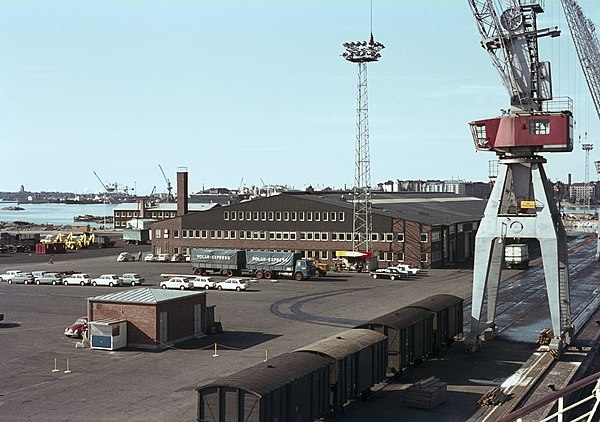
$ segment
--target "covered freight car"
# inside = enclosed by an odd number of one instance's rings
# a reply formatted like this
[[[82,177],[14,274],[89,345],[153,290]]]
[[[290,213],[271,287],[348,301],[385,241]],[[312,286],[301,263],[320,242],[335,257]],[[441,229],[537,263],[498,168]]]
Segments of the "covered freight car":
[[[455,339],[455,337],[463,333],[463,299],[454,295],[446,294],[438,294],[411,304],[406,308],[418,308],[427,310],[434,313],[433,323],[434,341],[434,352],[439,351],[441,347],[451,344]]]
[[[387,337],[379,332],[365,329],[353,329],[337,334],[296,350],[298,353],[303,352],[312,353],[333,358],[335,362],[332,367],[330,375],[331,407],[335,413],[340,412],[347,403],[357,398],[366,396],[372,386],[386,379],[387,359]]]
[[[329,411],[329,372],[334,359],[308,353],[286,353],[254,366],[222,378],[196,389],[198,402],[197,422],[211,422],[242,421],[252,422],[285,421],[311,422]]]
[[[433,312],[418,308],[401,308],[393,312],[386,314],[360,325],[355,328],[364,328],[380,332],[388,337],[388,368],[393,374],[398,374],[411,365],[420,363],[433,352],[434,339],[433,334]]]

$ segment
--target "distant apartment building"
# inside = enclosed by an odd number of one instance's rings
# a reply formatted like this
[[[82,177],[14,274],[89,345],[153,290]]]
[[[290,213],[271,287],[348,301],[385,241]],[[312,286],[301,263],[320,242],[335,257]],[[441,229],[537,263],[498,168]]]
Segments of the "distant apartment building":
[[[485,183],[486,189],[473,189],[471,185],[482,185],[482,182],[467,182],[460,180],[408,180],[392,180],[378,184],[381,191],[391,193],[396,192],[413,192],[436,193],[453,193],[462,196],[475,196],[481,198],[487,198],[489,195],[489,185]],[[467,191],[474,192],[467,195]],[[479,195],[473,195],[473,193],[479,193]]]
[[[595,182],[583,183],[571,183],[569,190],[569,195],[573,203],[580,204],[595,203],[597,198],[600,196],[600,183],[593,181]]]

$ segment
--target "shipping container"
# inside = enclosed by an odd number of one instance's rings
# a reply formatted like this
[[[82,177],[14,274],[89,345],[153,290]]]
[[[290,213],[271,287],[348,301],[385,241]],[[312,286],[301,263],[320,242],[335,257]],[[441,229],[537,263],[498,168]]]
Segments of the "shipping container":
[[[424,309],[414,308],[401,308],[393,312],[383,315],[357,327],[369,329],[382,333],[388,337],[388,370],[397,375],[412,365],[420,364],[427,356],[433,353],[434,348],[433,325],[433,313]]]
[[[329,412],[329,372],[334,359],[309,353],[287,353],[197,388],[197,422],[263,422],[282,421],[311,422]]]
[[[387,359],[387,337],[379,332],[365,329],[353,329],[337,334],[296,350],[299,353],[312,353],[333,358],[334,362],[330,374],[331,408],[335,414],[341,412],[344,406],[353,400],[367,396],[374,385],[386,379]]]
[[[434,352],[439,351],[443,347],[448,345],[455,341],[456,337],[463,333],[463,305],[464,301],[462,298],[448,294],[438,294],[411,304],[406,308],[419,308],[433,312],[434,316],[433,320],[434,344]]]

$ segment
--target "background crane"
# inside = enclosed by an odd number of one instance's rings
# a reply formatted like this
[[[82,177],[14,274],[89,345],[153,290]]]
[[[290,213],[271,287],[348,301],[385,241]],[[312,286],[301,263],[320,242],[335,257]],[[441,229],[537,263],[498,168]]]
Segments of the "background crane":
[[[575,0],[561,0],[570,31],[583,73],[585,77],[597,114],[600,120],[600,44],[595,32],[595,26],[593,22],[585,16],[581,7]],[[600,216],[597,231],[597,247],[596,260],[600,262]],[[586,184],[589,178],[586,174]],[[589,165],[586,157],[586,166]]]
[[[172,192],[172,186],[170,181],[167,177],[161,165],[159,163],[159,167],[164,178],[167,186],[167,202],[175,202],[175,199]]]
[[[103,182],[95,171],[93,171],[94,174],[99,181],[102,185],[106,191],[106,192],[110,193],[114,193],[115,192],[117,188],[117,184],[111,184],[107,185]]]

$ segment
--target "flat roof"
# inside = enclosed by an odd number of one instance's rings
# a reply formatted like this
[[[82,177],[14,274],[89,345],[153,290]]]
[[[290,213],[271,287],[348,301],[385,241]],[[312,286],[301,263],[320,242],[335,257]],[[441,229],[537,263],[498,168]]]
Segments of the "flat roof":
[[[136,289],[130,289],[93,297],[86,298],[88,301],[99,302],[146,304],[157,304],[173,300],[195,296],[207,295],[205,291],[188,291],[146,288],[140,288]]]

